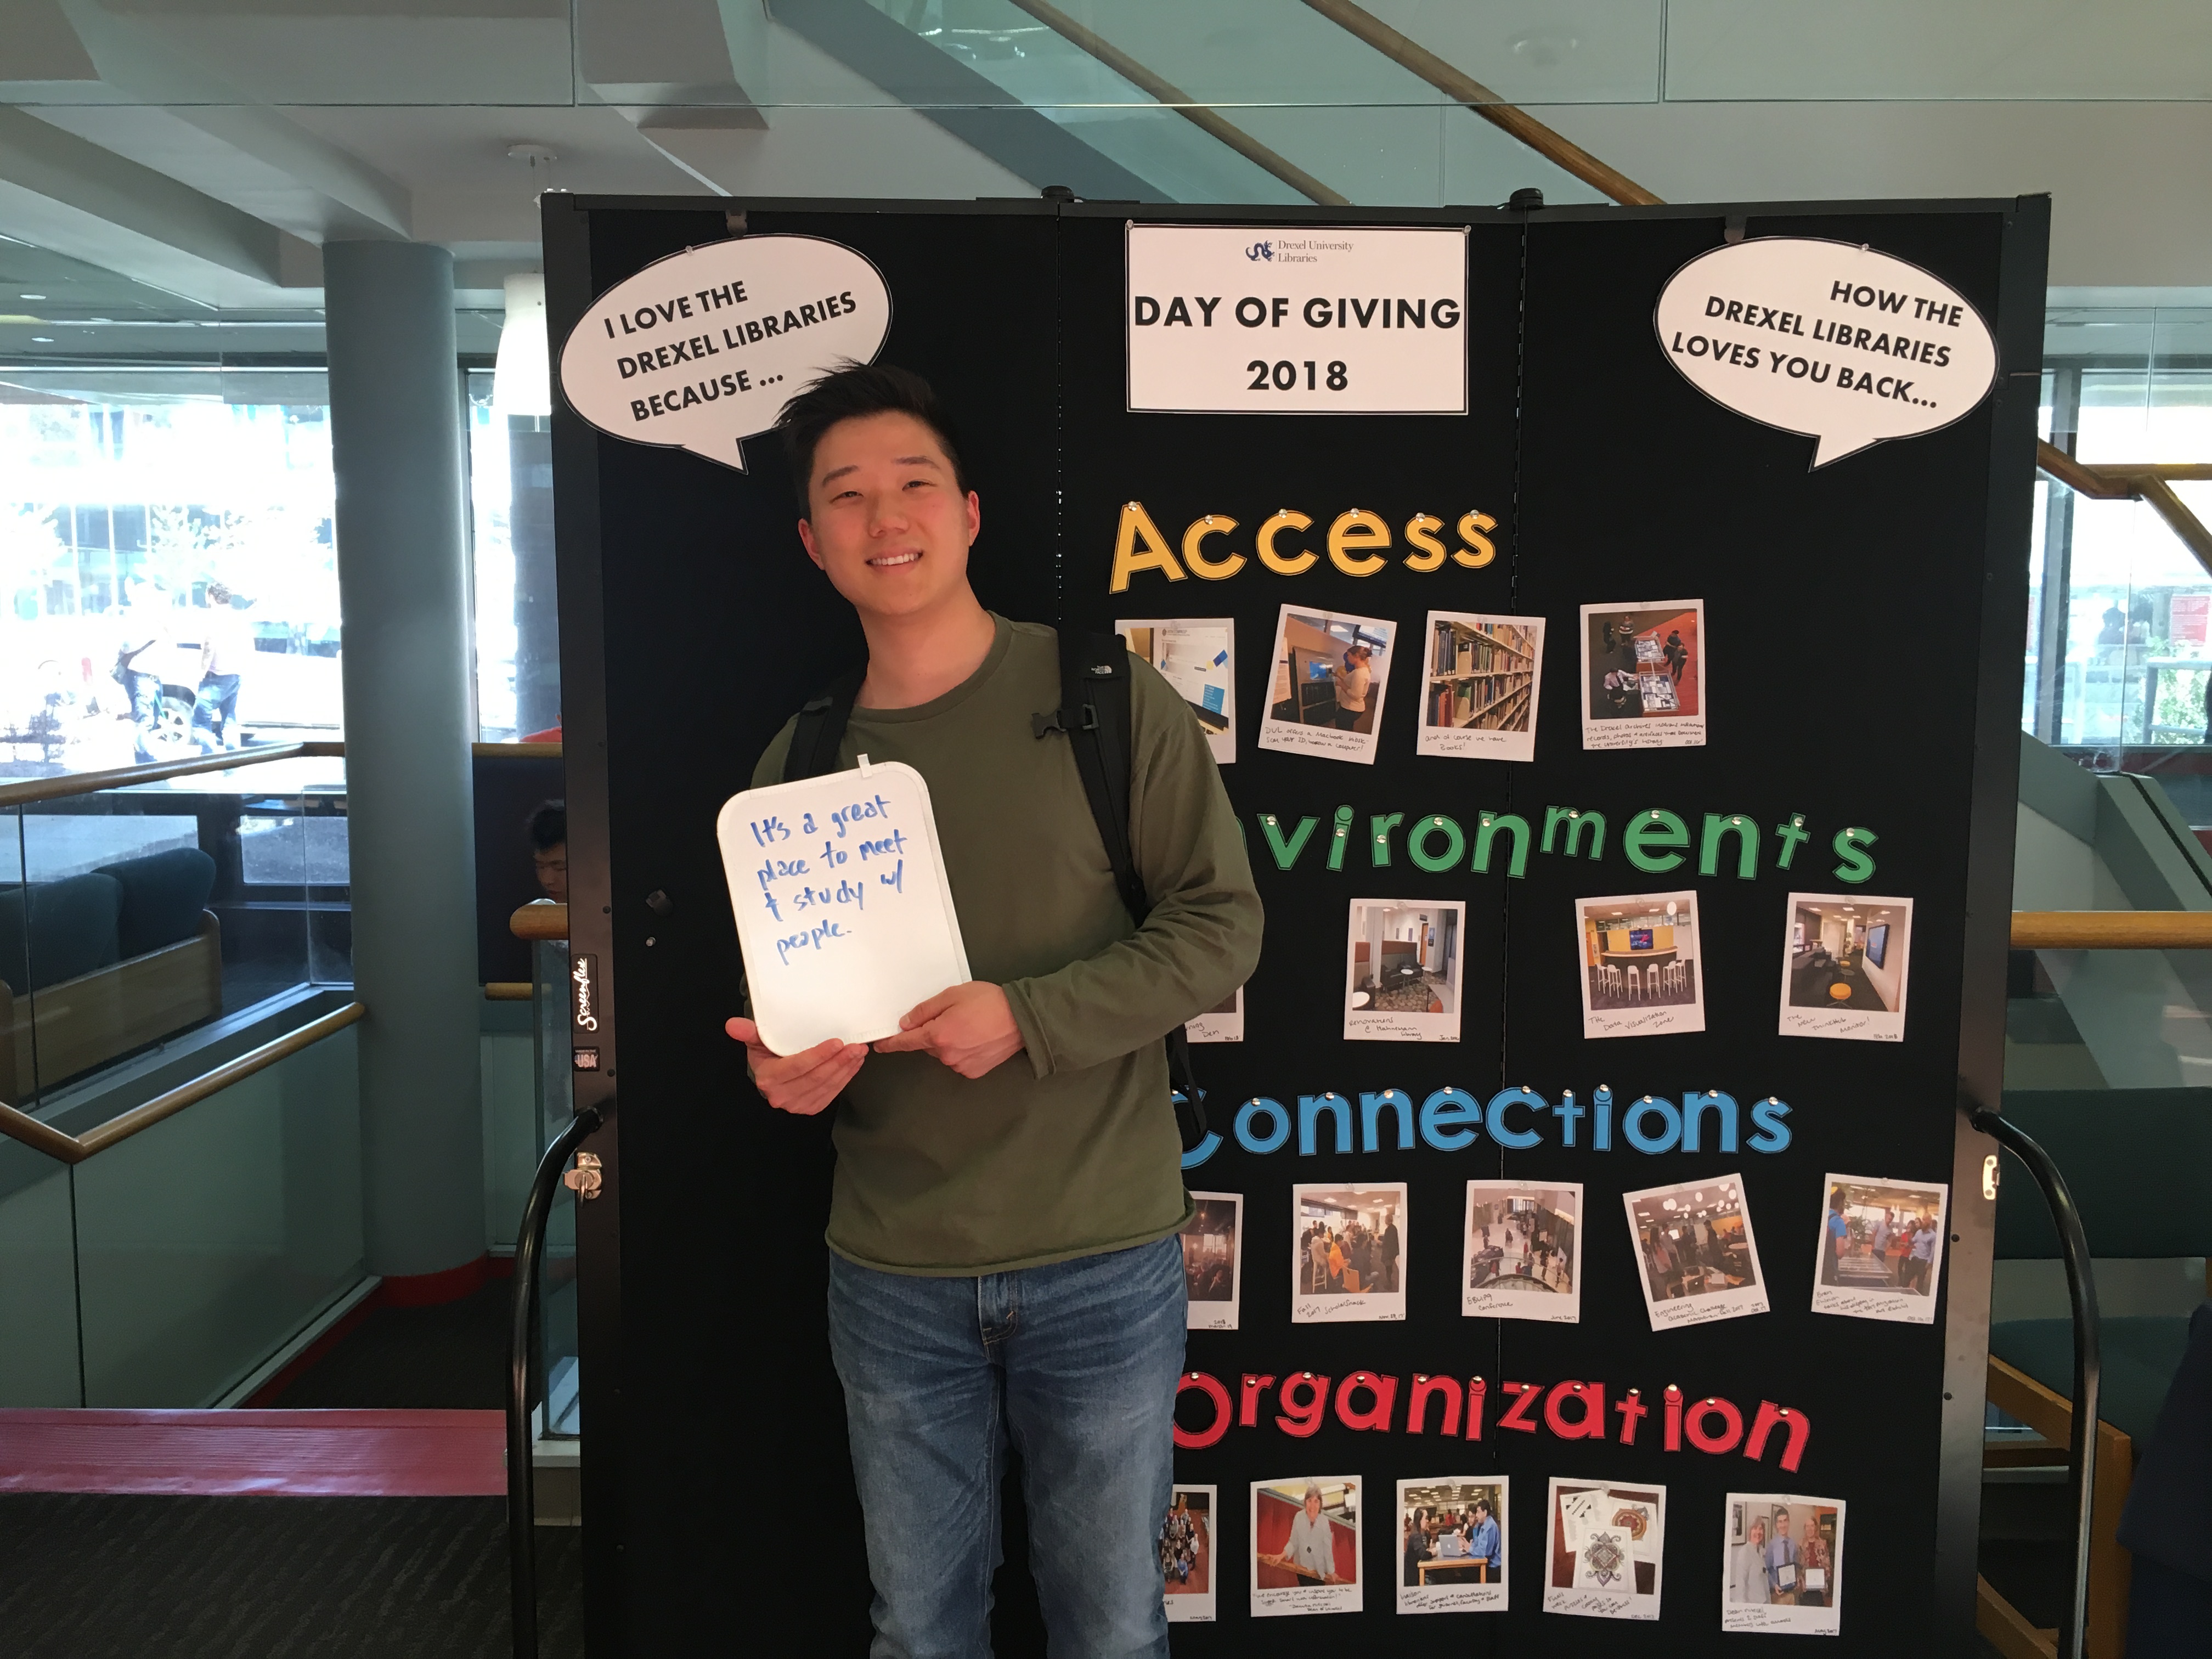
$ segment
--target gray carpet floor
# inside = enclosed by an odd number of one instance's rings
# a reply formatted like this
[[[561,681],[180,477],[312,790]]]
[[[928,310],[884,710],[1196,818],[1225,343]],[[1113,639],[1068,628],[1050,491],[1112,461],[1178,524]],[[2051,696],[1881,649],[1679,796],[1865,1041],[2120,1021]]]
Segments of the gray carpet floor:
[[[167,1497],[0,1494],[0,1654],[12,1659],[489,1659],[510,1655],[503,1498]],[[580,1529],[538,1528],[541,1653],[548,1659],[581,1659]]]

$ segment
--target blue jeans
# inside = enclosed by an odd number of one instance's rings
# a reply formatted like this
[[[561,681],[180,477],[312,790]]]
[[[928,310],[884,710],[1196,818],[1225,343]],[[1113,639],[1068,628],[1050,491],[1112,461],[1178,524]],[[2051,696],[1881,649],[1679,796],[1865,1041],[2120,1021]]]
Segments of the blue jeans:
[[[1000,1480],[1008,1444],[1020,1455],[1035,1578],[1054,1659],[1166,1659],[1169,1651],[1158,1541],[1171,1498],[1173,1409],[1187,1323],[1183,1255],[1173,1236],[1149,1245],[981,1277],[935,1278],[885,1273],[830,1255],[828,1305],[832,1354],[843,1387],[874,1596],[872,1659],[981,1659],[988,1654],[993,1575],[1000,1561]]]

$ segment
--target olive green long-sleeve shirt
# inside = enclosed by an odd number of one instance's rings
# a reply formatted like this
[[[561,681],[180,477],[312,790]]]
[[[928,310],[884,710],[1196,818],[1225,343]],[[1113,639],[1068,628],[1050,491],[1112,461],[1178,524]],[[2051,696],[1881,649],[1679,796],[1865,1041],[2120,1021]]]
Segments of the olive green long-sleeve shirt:
[[[1178,695],[1146,664],[1133,664],[1131,852],[1153,908],[1139,929],[1123,906],[1066,738],[1034,736],[1030,716],[1060,706],[1057,640],[1052,629],[994,617],[995,641],[975,675],[940,698],[909,709],[854,708],[839,758],[906,762],[927,779],[971,974],[1005,988],[1024,1049],[979,1079],[967,1079],[925,1053],[871,1054],[836,1105],[832,1136],[838,1153],[827,1241],[843,1257],[868,1267],[917,1274],[976,1275],[1140,1245],[1178,1231],[1189,1218],[1162,1039],[1188,1018],[1218,1004],[1247,979],[1259,956],[1262,911],[1233,811],[1200,730]],[[786,725],[756,767],[755,786],[780,781],[793,726]]]

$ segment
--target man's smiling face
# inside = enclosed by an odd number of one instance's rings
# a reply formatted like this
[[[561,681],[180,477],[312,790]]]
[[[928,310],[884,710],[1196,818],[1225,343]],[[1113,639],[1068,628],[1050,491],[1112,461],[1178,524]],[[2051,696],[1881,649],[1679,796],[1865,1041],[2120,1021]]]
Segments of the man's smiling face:
[[[975,493],[961,491],[952,462],[928,424],[904,413],[889,411],[839,422],[823,434],[816,447],[808,488],[809,516],[799,526],[805,549],[842,595],[865,616],[902,617],[924,613],[964,589],[968,551],[980,527],[980,507]]]

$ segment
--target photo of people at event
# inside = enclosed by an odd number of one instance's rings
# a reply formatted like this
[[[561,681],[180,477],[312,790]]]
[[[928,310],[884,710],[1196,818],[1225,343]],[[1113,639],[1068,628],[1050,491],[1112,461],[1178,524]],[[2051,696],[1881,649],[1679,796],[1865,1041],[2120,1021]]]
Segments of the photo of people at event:
[[[1783,1035],[1832,1036],[1897,1040],[1903,1035],[1911,906],[1909,900],[1794,893],[1792,896],[1781,1028]]]
[[[1261,746],[1368,763],[1374,759],[1396,623],[1389,620],[1298,611],[1285,605],[1280,611],[1273,654],[1269,697],[1261,725]]]
[[[1402,1293],[1404,1187],[1403,1183],[1369,1187],[1301,1186],[1295,1188],[1297,1211],[1296,1296],[1322,1297]]]
[[[1729,1493],[1726,1498],[1727,1528],[1723,1626],[1724,1629],[1778,1629],[1832,1633],[1838,1628],[1841,1601],[1841,1559],[1844,1505],[1840,1501],[1787,1495]]]
[[[1194,1616],[1210,1616],[1214,1595],[1212,1512],[1216,1489],[1212,1486],[1175,1486],[1171,1505],[1161,1531],[1158,1551],[1170,1620]],[[1203,1603],[1201,1614],[1190,1603]]]
[[[1188,1329],[1231,1330],[1237,1328],[1242,1197],[1235,1194],[1192,1193],[1195,1212],[1181,1234],[1185,1267]]]
[[[1354,901],[1350,907],[1347,945],[1346,1038],[1456,1041],[1460,1027],[1465,905],[1462,901],[1426,902]]]
[[[1653,717],[1686,718],[1702,714],[1702,601],[1675,601],[1645,606],[1583,606],[1586,719],[1595,720],[1637,720]]]
[[[1577,906],[1583,969],[1584,1036],[1591,1037],[1705,1029],[1696,895],[1685,891],[1583,899]]]
[[[1504,1481],[1493,1480],[1447,1482],[1431,1485],[1403,1484],[1401,1489],[1401,1547],[1403,1586],[1412,1589],[1462,1583],[1501,1583],[1504,1569]]]
[[[1655,1329],[1768,1310],[1754,1237],[1738,1176],[1729,1175],[1623,1195],[1642,1271],[1640,1276]]]
[[[1941,1183],[1915,1183],[1829,1174],[1813,1307],[1817,1311],[1930,1323],[1942,1255],[1948,1187]]]
[[[1579,1186],[1536,1186],[1519,1182],[1469,1182],[1462,1304],[1463,1313],[1572,1321],[1578,1315],[1577,1258],[1582,1192]]]

